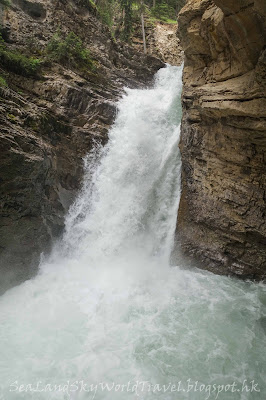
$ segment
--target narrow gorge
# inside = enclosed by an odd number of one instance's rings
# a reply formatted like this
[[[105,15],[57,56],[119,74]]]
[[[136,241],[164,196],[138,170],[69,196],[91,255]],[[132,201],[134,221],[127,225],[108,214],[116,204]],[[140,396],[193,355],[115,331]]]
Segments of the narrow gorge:
[[[266,299],[265,155],[266,143],[265,120],[265,4],[258,0],[146,0],[134,2],[130,0],[0,0],[0,140],[1,146],[0,283],[0,400],[125,400],[129,399],[188,400],[265,400]]]

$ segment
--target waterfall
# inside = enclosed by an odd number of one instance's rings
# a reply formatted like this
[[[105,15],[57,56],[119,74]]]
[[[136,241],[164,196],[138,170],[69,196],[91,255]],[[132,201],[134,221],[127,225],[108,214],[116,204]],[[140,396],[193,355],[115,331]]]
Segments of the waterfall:
[[[178,145],[181,114],[180,96],[182,87],[181,82],[182,67],[168,67],[159,71],[153,88],[149,90],[132,90],[128,89],[118,105],[118,113],[116,121],[109,133],[109,142],[105,149],[94,149],[86,165],[86,177],[82,192],[70,212],[66,222],[66,232],[63,243],[72,255],[76,254],[76,258],[84,257],[87,263],[99,262],[128,256],[128,252],[139,253],[148,257],[155,256],[164,258],[168,263],[174,234],[178,204],[180,195],[180,155]]]
[[[153,88],[142,90],[127,89],[119,102],[116,120],[109,133],[109,141],[105,149],[98,146],[85,158],[84,184],[66,219],[65,236],[55,246],[49,258],[43,261],[36,277],[5,293],[0,299],[0,374],[1,380],[0,399],[7,400],[29,399],[44,400],[87,399],[112,400],[143,399],[182,400],[225,399],[242,400],[265,399],[263,369],[264,367],[266,302],[265,285],[243,282],[187,267],[180,258],[178,266],[169,266],[180,194],[180,155],[178,147],[181,112],[182,68],[168,66],[157,72]]]

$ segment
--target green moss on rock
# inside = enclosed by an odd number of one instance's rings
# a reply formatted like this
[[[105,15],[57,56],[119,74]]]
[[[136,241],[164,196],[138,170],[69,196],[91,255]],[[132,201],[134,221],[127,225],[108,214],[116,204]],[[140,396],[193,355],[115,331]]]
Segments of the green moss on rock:
[[[28,57],[23,54],[19,52],[8,49],[1,35],[0,36],[0,65],[13,72],[19,75],[27,76],[28,77],[33,76],[37,76],[41,66],[41,60],[37,58]]]

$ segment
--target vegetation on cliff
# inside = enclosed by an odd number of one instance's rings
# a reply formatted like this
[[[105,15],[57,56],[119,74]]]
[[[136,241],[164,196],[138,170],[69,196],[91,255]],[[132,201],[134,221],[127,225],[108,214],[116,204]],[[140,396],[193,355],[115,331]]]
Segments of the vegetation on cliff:
[[[1,75],[0,78],[0,87],[6,87],[7,85],[7,81],[6,83],[5,77],[4,79]]]
[[[176,22],[177,15],[178,13],[185,3],[185,0],[129,0],[95,0],[95,4],[97,7],[98,13],[103,21],[105,23],[109,25],[116,37],[118,36],[124,40],[129,42],[134,32],[134,21],[140,17],[143,19],[143,16],[150,21],[158,20],[166,23]]]
[[[73,32],[71,32],[64,38],[61,32],[59,30],[51,39],[47,46],[46,52],[48,59],[56,61],[60,63],[69,67],[80,69],[88,70],[95,70],[95,64],[91,57],[90,51],[84,46],[81,39]]]
[[[6,33],[3,29],[2,34],[0,29],[0,66],[8,71],[27,77],[40,77],[42,64],[56,62],[68,68],[72,68],[81,72],[88,72],[95,71],[96,67],[96,63],[92,56],[90,51],[83,43],[83,39],[74,32],[63,32],[59,29],[50,39],[45,45],[37,48],[33,42],[34,38],[28,38],[29,43],[27,47],[23,46],[18,49],[10,44],[11,42],[6,43]],[[140,31],[145,53],[147,52],[146,39],[147,41],[147,30],[152,29],[153,21],[176,22],[177,13],[183,5],[185,0],[85,0],[75,0],[75,4],[79,7],[84,7],[91,13],[98,17],[102,22],[108,26],[112,34],[113,38],[128,42],[132,42],[134,35],[138,36],[138,31]],[[12,6],[12,3],[8,0],[0,0],[0,6]]]
[[[38,58],[26,55],[27,51],[22,52],[17,50],[12,50],[8,48],[0,32],[0,65],[8,71],[27,77],[37,77],[41,71],[41,65],[45,62],[51,62],[52,61],[57,62],[67,67],[79,70],[80,72],[95,71],[96,65],[91,56],[90,52],[83,44],[81,39],[73,32],[71,32],[65,36],[59,31],[51,38],[44,50],[39,52],[40,57]],[[0,86],[6,86],[6,81],[1,77],[0,82]]]
[[[0,0],[0,5],[9,6],[10,4],[9,0]]]
[[[19,74],[25,76],[36,76],[40,70],[41,60],[37,58],[32,57],[28,57],[18,51],[8,49],[0,33],[0,64],[8,70]]]

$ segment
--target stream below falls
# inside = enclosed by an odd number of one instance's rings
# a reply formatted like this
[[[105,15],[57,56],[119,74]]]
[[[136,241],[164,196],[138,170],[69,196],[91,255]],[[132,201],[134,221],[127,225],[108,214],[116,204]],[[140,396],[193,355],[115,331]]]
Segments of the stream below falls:
[[[0,299],[0,400],[66,400],[118,400],[136,399],[189,400],[218,399],[223,400],[265,400],[266,348],[266,293],[264,285],[220,276],[188,266],[179,258],[170,266],[180,193],[180,175],[181,161],[178,146],[181,116],[182,68],[167,66],[156,73],[154,88],[142,90],[127,89],[118,106],[117,118],[109,133],[109,141],[105,149],[98,146],[86,157],[84,185],[66,219],[66,229],[63,237],[54,247],[52,254],[41,263],[39,274],[34,278],[6,292]]]

